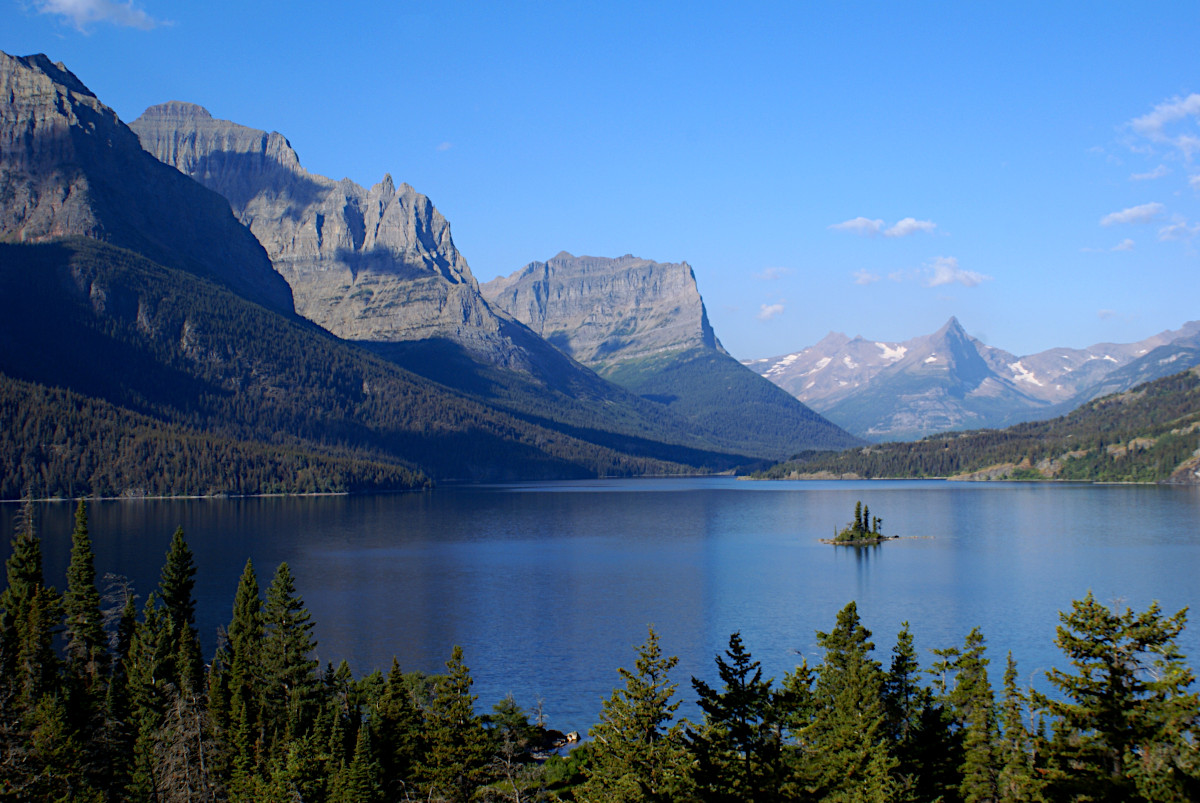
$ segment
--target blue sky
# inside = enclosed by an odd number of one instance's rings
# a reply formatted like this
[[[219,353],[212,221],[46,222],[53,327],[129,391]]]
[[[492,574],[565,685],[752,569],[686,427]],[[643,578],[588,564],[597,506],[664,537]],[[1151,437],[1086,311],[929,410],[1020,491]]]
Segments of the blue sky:
[[[558,253],[637,256],[692,264],[718,336],[740,358],[772,356],[808,346],[832,330],[895,341],[936,330],[952,314],[986,343],[1023,355],[1054,346],[1133,341],[1200,316],[1200,6],[1193,3],[429,3],[163,2],[159,0],[0,0],[0,49],[17,56],[40,52],[64,63],[127,122],[155,103],[176,99],[202,104],[218,117],[285,134],[310,171],[371,185],[387,173],[428,195],[451,222],[455,240],[481,282]]]

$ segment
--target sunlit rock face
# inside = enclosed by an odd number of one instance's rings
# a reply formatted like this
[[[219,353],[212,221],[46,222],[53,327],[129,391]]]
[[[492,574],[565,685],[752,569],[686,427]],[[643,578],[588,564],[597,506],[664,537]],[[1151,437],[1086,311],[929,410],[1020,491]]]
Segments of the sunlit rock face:
[[[306,171],[284,136],[216,119],[200,105],[173,102],[151,107],[131,125],[147,151],[225,197],[238,218],[255,234],[294,293],[298,312],[341,338],[385,343],[448,338],[485,363],[525,370],[530,357],[511,334],[512,322],[486,304],[467,263],[454,245],[449,224],[428,198],[404,183],[396,187],[390,175],[368,189],[346,179],[338,181]]]
[[[291,292],[253,236],[238,223],[221,197],[189,180],[145,153],[136,135],[65,67],[41,55],[20,58],[0,53],[0,216],[0,239],[19,242],[41,242],[67,236],[86,236],[134,250],[158,262],[212,279],[267,307],[284,312],[292,311]]]

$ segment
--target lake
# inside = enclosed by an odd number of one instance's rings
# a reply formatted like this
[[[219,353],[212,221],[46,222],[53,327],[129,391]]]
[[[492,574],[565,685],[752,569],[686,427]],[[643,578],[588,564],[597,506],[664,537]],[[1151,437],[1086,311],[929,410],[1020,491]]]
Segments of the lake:
[[[736,629],[767,674],[778,679],[805,655],[813,665],[821,659],[813,631],[831,629],[838,610],[854,599],[885,666],[901,622],[909,621],[926,668],[932,647],[959,646],[969,629],[979,625],[988,641],[993,683],[998,687],[1007,650],[1014,652],[1025,685],[1062,659],[1053,644],[1058,612],[1091,590],[1099,600],[1142,609],[1157,599],[1168,613],[1196,603],[1200,593],[1200,488],[1038,483],[957,483],[936,481],[748,482],[725,478],[581,481],[439,488],[431,492],[374,496],[93,502],[89,512],[99,571],[126,574],[142,596],[154,588],[173,529],[182,524],[196,556],[198,627],[209,655],[219,626],[228,622],[238,577],[247,558],[253,559],[263,590],[279,562],[288,561],[314,622],[321,663],[348,660],[356,674],[388,668],[394,655],[404,669],[440,671],[454,644],[463,646],[483,711],[509,692],[528,710],[541,700],[551,728],[586,731],[618,680],[617,666],[629,666],[653,623],[665,650],[681,659],[672,677],[690,701],[692,675],[715,682],[714,658]],[[63,588],[74,504],[50,503],[37,506],[48,579]],[[885,533],[912,536],[866,549],[835,547],[819,543],[850,519],[860,498],[882,522]],[[7,559],[16,504],[0,505],[0,557]],[[1193,667],[1200,653],[1200,623],[1194,623],[1180,642]]]

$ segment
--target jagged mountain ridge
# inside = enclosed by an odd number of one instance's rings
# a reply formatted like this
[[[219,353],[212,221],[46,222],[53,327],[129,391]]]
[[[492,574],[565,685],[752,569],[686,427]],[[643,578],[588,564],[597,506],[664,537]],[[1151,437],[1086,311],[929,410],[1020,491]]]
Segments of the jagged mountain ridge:
[[[223,198],[171,170],[144,152],[136,135],[65,67],[41,55],[14,57],[0,52],[0,182],[0,240],[34,244],[72,235],[85,236],[135,250],[165,265],[213,280],[275,311],[289,313],[293,310],[292,293],[254,237],[233,218]]]
[[[226,198],[236,215],[262,243],[276,268],[292,288],[298,312],[341,338],[378,344],[445,339],[457,344],[482,363],[528,372],[536,369],[541,356],[511,319],[494,311],[480,295],[477,281],[452,239],[449,224],[428,198],[405,183],[397,187],[389,174],[368,190],[346,178],[338,181],[306,171],[284,136],[217,119],[201,106],[174,101],[149,108],[130,125],[148,152]]]
[[[366,486],[419,471],[436,478],[499,479],[655,473],[734,467],[749,458],[717,449],[668,416],[639,417],[638,410],[657,407],[614,387],[575,363],[575,374],[608,394],[585,411],[615,409],[617,414],[589,416],[589,426],[563,424],[561,417],[518,414],[386,363],[293,313],[289,290],[252,234],[232,216],[228,201],[145,153],[136,137],[70,73],[42,57],[7,59],[9,97],[0,99],[6,136],[5,176],[21,182],[0,201],[0,220],[15,221],[0,246],[0,381],[21,380],[39,388],[67,390],[102,402],[110,418],[126,411],[157,419],[176,436],[212,438],[217,447],[173,456],[183,462],[229,448],[262,460],[278,446],[326,472],[353,464],[370,474],[374,460],[386,465]],[[62,488],[92,488],[92,466],[80,461]],[[75,446],[93,441],[104,428],[82,420],[83,430],[65,433]],[[167,228],[126,239],[128,249],[111,246],[115,234],[143,234],[134,224],[149,220]],[[510,323],[560,365],[571,361],[521,325]],[[32,478],[45,443],[23,443],[22,469],[33,459]],[[274,303],[252,280],[265,275],[287,303]],[[218,232],[228,243],[189,241],[187,232]],[[168,484],[170,493],[204,493],[208,487]],[[115,183],[122,175],[138,184],[110,189],[93,176]],[[205,469],[238,474],[233,462]],[[63,114],[77,103],[87,108],[80,114]],[[249,246],[245,261],[231,247]],[[32,432],[17,420],[10,432]],[[48,220],[38,231],[24,224]],[[184,236],[169,228],[179,219]]]
[[[808,448],[845,448],[856,440],[781,390],[755,376],[727,354],[712,330],[692,269],[687,263],[660,263],[628,255],[617,258],[579,256],[561,252],[546,262],[533,262],[513,274],[480,285],[485,297],[564,351],[617,384],[686,418],[697,431],[707,433],[724,447],[766,455],[789,455]]]
[[[812,347],[780,357],[743,361],[748,366],[851,431],[874,440],[913,438],[953,429],[1001,426],[1059,415],[1087,401],[1187,367],[1187,362],[1155,368],[1149,355],[1154,349],[1200,336],[1200,321],[1130,344],[1101,343],[1084,349],[1057,348],[1021,357],[971,338],[953,317],[938,333],[901,342],[871,341],[834,332]],[[1140,370],[1136,369],[1140,359],[1150,361]]]

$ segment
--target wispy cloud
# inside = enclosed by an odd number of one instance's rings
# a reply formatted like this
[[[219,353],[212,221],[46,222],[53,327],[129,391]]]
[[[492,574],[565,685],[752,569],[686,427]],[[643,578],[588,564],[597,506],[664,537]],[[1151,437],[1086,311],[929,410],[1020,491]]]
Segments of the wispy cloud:
[[[1189,185],[1194,189],[1200,191],[1200,174],[1196,174],[1189,177]]]
[[[768,267],[753,276],[758,279],[765,281],[774,281],[794,272],[791,268],[783,267]]]
[[[1134,251],[1135,243],[1132,239],[1126,238],[1120,243],[1112,247],[1110,250],[1116,252]]]
[[[148,30],[167,23],[156,20],[141,9],[136,7],[131,0],[127,3],[113,2],[113,0],[35,0],[35,7],[39,13],[55,15],[65,18],[79,31],[86,32],[89,25],[96,23],[107,23],[120,26]]]
[[[924,283],[926,287],[935,287],[957,283],[969,287],[974,287],[985,281],[991,280],[991,276],[960,268],[957,258],[953,257],[939,257],[923,271],[925,276]]]
[[[1171,172],[1165,165],[1159,164],[1154,170],[1144,173],[1135,173],[1130,176],[1130,180],[1135,181],[1141,181],[1152,180],[1164,177]]]
[[[449,150],[453,148],[453,144],[447,141],[443,141],[435,148],[439,152],[444,152]]]
[[[1162,214],[1166,208],[1160,203],[1154,202],[1132,207],[1106,215],[1100,221],[1100,225],[1105,226],[1133,223],[1149,223]]]
[[[827,227],[831,230],[871,237],[882,235],[891,238],[903,237],[920,232],[933,232],[937,227],[934,222],[907,217],[900,220],[890,227],[882,219],[871,219],[861,216]]]
[[[1200,235],[1200,224],[1190,224],[1184,219],[1180,218],[1175,220],[1170,224],[1159,229],[1158,235],[1159,240],[1166,241],[1177,240],[1190,241],[1198,235]]]
[[[872,273],[864,269],[862,269],[854,272],[854,283],[860,285],[867,285],[878,281],[882,278],[880,275]]]
[[[1101,309],[1097,311],[1097,317],[1103,320],[1108,320],[1117,317],[1118,313],[1114,310],[1108,309]]]
[[[861,236],[876,236],[881,233],[885,225],[883,220],[876,219],[874,220],[862,216],[836,224],[832,224],[828,228],[832,230],[855,234]]]
[[[1152,142],[1169,145],[1177,149],[1187,158],[1200,149],[1200,138],[1193,133],[1175,133],[1169,130],[1173,124],[1188,118],[1200,118],[1200,94],[1194,93],[1184,97],[1176,97],[1159,104],[1149,113],[1130,121],[1129,128]]]
[[[924,220],[917,220],[911,217],[906,217],[887,229],[883,232],[884,236],[891,237],[902,237],[921,232],[933,232],[936,227],[935,222]]]
[[[784,311],[784,304],[781,302],[768,305],[763,303],[760,307],[760,311],[756,314],[756,318],[761,321],[767,321],[783,313]]]

